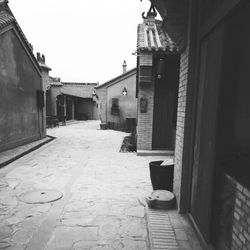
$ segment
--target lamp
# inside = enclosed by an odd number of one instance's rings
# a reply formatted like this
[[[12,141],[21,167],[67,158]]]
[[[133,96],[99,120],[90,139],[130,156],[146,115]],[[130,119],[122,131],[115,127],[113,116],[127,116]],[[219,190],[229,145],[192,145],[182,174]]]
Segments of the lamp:
[[[96,95],[96,90],[94,89],[92,93],[93,98],[95,96],[98,100],[99,98],[97,94]]]
[[[123,96],[126,96],[127,94],[127,90],[124,86],[124,88],[122,92]]]
[[[158,62],[157,69],[157,78],[160,79],[161,79],[164,73],[165,65],[164,59],[160,58]]]

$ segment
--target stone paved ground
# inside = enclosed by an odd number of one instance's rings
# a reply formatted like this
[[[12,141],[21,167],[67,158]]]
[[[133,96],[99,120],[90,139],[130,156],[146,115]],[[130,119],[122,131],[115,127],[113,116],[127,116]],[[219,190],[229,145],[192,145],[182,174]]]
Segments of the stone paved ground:
[[[147,235],[144,206],[141,200],[151,192],[148,163],[153,160],[163,159],[163,157],[139,157],[132,153],[120,153],[119,149],[125,133],[108,130],[99,130],[99,123],[91,121],[48,130],[48,134],[58,138],[39,149],[0,169],[0,249],[16,250],[27,249],[34,250],[45,249],[50,250],[55,249],[108,250],[114,249],[133,250],[148,249]],[[63,192],[63,198],[55,202],[42,204],[28,204],[20,201],[21,195],[27,192],[46,189],[57,190]]]

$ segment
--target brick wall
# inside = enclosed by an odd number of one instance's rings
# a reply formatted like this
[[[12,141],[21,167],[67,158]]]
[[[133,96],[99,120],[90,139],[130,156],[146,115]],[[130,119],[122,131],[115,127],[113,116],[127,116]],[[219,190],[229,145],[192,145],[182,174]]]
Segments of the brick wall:
[[[218,232],[216,236],[217,240],[216,247],[219,249],[241,249],[245,250],[250,249],[250,191],[235,180],[235,179],[228,175],[225,175],[223,180],[221,184],[222,188],[220,193],[219,202],[216,207],[217,207],[219,215],[218,224]]]
[[[152,79],[152,77],[150,78],[151,82],[150,81],[146,83],[141,81],[144,81],[145,79],[144,75],[141,75],[140,71],[140,67],[143,66],[147,66],[151,73],[151,69],[153,62],[153,58],[152,53],[143,53],[139,55],[139,72],[140,78],[139,76],[138,97],[138,101],[137,110],[138,114],[137,119],[137,150],[152,150],[152,144],[153,122],[153,118],[154,96],[154,85]],[[147,99],[147,112],[145,113],[141,113],[140,110],[140,99],[143,98]],[[145,75],[147,75],[147,72],[144,72]]]
[[[180,198],[182,190],[181,189],[183,175],[182,170],[183,172],[183,155],[184,137],[184,133],[186,113],[186,100],[187,94],[188,72],[188,49],[186,49],[184,53],[181,54],[180,69],[179,91],[178,96],[177,120],[176,132],[175,155],[175,159],[174,182],[174,192],[176,196],[177,200],[177,203],[180,204]],[[187,132],[186,130],[185,133]]]
[[[232,228],[233,231],[232,236],[232,249],[241,249],[245,250],[250,249],[250,190],[238,183],[233,179],[229,176],[227,176],[227,177],[236,188],[235,191],[235,195],[234,218]]]
[[[152,149],[152,145],[153,117],[154,95],[154,85],[152,84],[146,84],[144,85],[140,85],[139,88],[138,102],[138,106],[137,137],[137,149],[140,150],[150,150]],[[140,99],[142,98],[146,98],[148,102],[147,108],[147,112],[145,113],[141,113],[140,110]]]

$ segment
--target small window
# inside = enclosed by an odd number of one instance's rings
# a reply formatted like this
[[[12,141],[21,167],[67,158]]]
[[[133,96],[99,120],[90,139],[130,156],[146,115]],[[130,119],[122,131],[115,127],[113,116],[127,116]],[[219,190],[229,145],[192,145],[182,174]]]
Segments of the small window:
[[[119,108],[119,102],[118,98],[112,98],[112,108]]]
[[[119,111],[119,102],[118,98],[112,98],[112,101],[111,114],[114,115],[118,116],[120,114]]]

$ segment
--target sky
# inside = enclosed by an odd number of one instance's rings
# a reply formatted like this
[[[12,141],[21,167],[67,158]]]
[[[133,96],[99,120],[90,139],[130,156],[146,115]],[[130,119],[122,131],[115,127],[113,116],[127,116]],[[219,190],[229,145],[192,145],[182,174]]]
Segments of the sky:
[[[63,82],[98,82],[102,84],[111,79],[121,74],[123,61],[126,60],[127,64],[127,70],[134,68],[136,65],[136,56],[131,54],[136,51],[137,35],[137,25],[142,22],[142,12],[148,12],[150,5],[150,0],[91,0],[89,1],[83,0],[9,0],[9,6],[28,40],[33,46],[35,55],[38,51],[45,55],[47,65],[53,70],[49,74],[54,77],[60,77]]]

